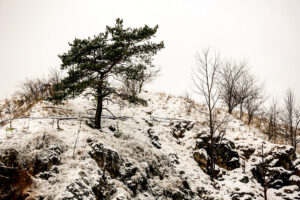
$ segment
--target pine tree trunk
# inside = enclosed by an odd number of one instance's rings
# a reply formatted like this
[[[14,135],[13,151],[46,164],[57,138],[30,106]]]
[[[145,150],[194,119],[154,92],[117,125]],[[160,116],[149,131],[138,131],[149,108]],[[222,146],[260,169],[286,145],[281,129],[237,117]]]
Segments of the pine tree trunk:
[[[101,97],[98,97],[97,102],[97,106],[95,118],[95,128],[97,129],[101,129],[101,119],[102,113],[103,101]]]

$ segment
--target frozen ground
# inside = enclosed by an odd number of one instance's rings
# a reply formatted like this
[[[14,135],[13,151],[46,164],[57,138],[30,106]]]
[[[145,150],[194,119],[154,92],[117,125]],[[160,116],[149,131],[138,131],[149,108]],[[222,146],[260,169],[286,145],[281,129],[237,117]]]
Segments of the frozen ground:
[[[115,115],[132,117],[125,120],[117,119],[102,119],[102,131],[91,129],[87,124],[87,119],[82,117],[92,116],[95,102],[91,99],[83,96],[70,100],[54,109],[49,102],[41,102],[34,106],[27,114],[31,117],[74,117],[78,119],[66,120],[60,120],[59,125],[61,129],[57,129],[57,120],[49,119],[26,119],[14,120],[11,125],[13,129],[9,129],[10,123],[0,128],[0,149],[16,148],[23,157],[36,156],[37,149],[50,149],[55,146],[61,148],[60,160],[59,164],[55,165],[57,173],[50,172],[50,178],[41,178],[41,173],[33,175],[33,182],[27,196],[35,198],[42,196],[46,199],[96,199],[93,189],[99,182],[103,175],[103,170],[90,155],[93,150],[93,145],[103,144],[104,148],[116,152],[122,159],[124,163],[130,163],[137,168],[138,172],[131,177],[130,181],[138,183],[142,178],[147,178],[147,188],[132,190],[127,180],[110,175],[109,182],[116,191],[108,199],[171,199],[176,197],[164,194],[167,190],[174,194],[176,190],[188,199],[234,199],[234,194],[241,195],[236,199],[263,199],[263,189],[251,173],[253,166],[261,161],[258,155],[263,143],[266,153],[280,149],[289,150],[288,146],[275,145],[263,140],[262,134],[255,128],[246,126],[232,116],[225,138],[235,143],[237,151],[240,156],[240,163],[245,166],[230,171],[220,168],[223,177],[212,183],[207,174],[203,172],[194,159],[193,154],[196,143],[196,135],[206,130],[203,125],[204,116],[195,111],[187,112],[187,101],[183,98],[161,94],[143,93],[142,97],[148,101],[148,106],[134,105],[119,101],[114,104],[110,103],[106,105]],[[299,189],[296,184],[278,189],[268,189],[269,199],[294,199],[299,198]],[[190,130],[185,132],[183,138],[176,139],[171,133],[172,129],[171,122],[175,123],[179,120],[192,121],[196,125]],[[243,150],[252,147],[255,151],[248,160],[243,157]],[[196,194],[190,195],[181,191],[183,180],[187,182],[190,189],[186,189]],[[157,172],[149,176],[147,170],[151,166],[156,166]],[[245,176],[249,177],[249,182],[245,183],[239,181]],[[299,176],[292,176],[298,182]],[[103,111],[105,115],[110,115],[107,111]],[[75,188],[79,194],[75,193]]]

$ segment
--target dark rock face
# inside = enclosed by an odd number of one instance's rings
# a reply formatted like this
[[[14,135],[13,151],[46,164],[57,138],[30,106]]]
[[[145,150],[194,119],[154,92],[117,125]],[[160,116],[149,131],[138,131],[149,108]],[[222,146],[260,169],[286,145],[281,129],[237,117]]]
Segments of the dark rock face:
[[[53,167],[48,171],[43,172],[39,173],[38,177],[42,179],[47,180],[51,177],[56,176],[54,175],[59,173],[58,167],[57,169],[56,165],[55,167]]]
[[[161,149],[161,145],[159,141],[159,137],[156,135],[154,130],[150,128],[147,132],[150,139],[151,139],[151,143],[158,149]]]
[[[25,196],[30,194],[25,194],[27,190],[29,190],[32,183],[32,177],[37,175],[42,178],[47,179],[50,177],[52,172],[48,172],[54,165],[58,165],[60,162],[60,155],[62,151],[59,147],[52,146],[46,149],[41,148],[39,149],[35,149],[34,153],[29,154],[25,156],[20,154],[19,152],[13,149],[7,149],[0,153],[0,199],[25,199]]]
[[[195,198],[195,196],[199,196],[195,193],[197,192],[192,191],[190,187],[187,179],[186,178],[182,178],[182,182],[181,183],[178,187],[179,188],[175,188],[165,189],[163,192],[163,196],[166,198],[176,200],[190,200]]]
[[[27,171],[22,167],[21,163],[19,163],[19,154],[16,150],[12,149],[8,149],[6,150],[0,154],[0,200],[13,199],[11,200],[18,199],[24,199],[25,195],[26,189],[28,189],[32,183],[32,181],[31,177]]]
[[[223,140],[222,143],[217,146],[217,157],[216,164],[220,167],[224,168],[228,170],[232,170],[240,167],[239,156],[237,152],[235,151],[235,147],[233,142],[227,140]]]
[[[93,192],[82,179],[76,179],[74,183],[73,183],[68,186],[67,185],[67,190],[74,196],[70,197],[66,197],[62,199],[64,200],[75,200],[92,199],[94,198],[94,194]]]
[[[241,183],[245,183],[245,184],[249,182],[249,178],[246,176],[243,177],[243,178],[239,180]]]
[[[102,171],[106,170],[109,174],[108,176],[105,176],[106,179],[115,178],[121,181],[132,191],[133,195],[137,195],[137,191],[147,190],[147,177],[146,179],[147,174],[141,174],[139,169],[132,163],[124,161],[118,153],[112,150],[103,147],[102,143],[96,143],[91,145],[93,150],[89,153],[92,158],[96,161],[99,167]],[[109,199],[110,193],[103,191],[103,190],[107,185],[107,180],[101,179],[103,180],[99,180],[99,185],[94,187],[94,192],[97,197],[102,197],[98,199]],[[115,191],[112,186],[108,191]]]
[[[291,185],[292,183],[290,180],[290,178],[296,171],[293,165],[293,161],[296,157],[295,152],[293,148],[288,148],[285,146],[281,147],[278,147],[275,149],[269,152],[266,156],[265,162],[266,162],[267,177],[270,183],[268,187],[278,189],[285,186]],[[254,165],[251,171],[255,179],[261,184],[263,183],[262,174],[263,176],[263,165],[264,164],[261,163]]]
[[[243,153],[243,155],[242,156],[246,159],[248,160],[250,157],[255,151],[255,149],[250,147],[248,148],[244,148],[240,149]]]
[[[177,122],[172,122],[171,121],[170,126],[172,126],[171,130],[171,134],[176,138],[179,139],[177,138],[182,138],[184,137],[184,133],[187,131],[189,131],[194,127],[194,123],[193,123],[190,121],[179,121]]]
[[[93,200],[95,199],[100,200],[111,199],[112,195],[116,193],[117,189],[116,189],[114,184],[110,182],[110,177],[106,177],[105,179],[101,178],[99,179],[95,185],[91,187],[88,182],[83,175],[81,178],[75,180],[74,182],[67,186],[67,191],[71,193],[72,195],[73,196],[63,198],[63,200],[81,200],[86,199]],[[101,174],[100,170],[99,173]]]
[[[248,200],[252,200],[255,195],[253,193],[247,192],[237,192],[239,191],[232,193],[231,195],[231,199],[234,200],[238,200],[243,199]]]
[[[133,193],[135,195],[136,195],[138,190],[140,191],[148,189],[147,188],[147,178],[141,174],[139,169],[133,164],[129,162],[127,162],[122,165],[120,176],[121,179],[125,184]],[[136,176],[138,174],[141,176]]]
[[[207,173],[208,161],[209,163],[208,156],[206,150],[202,149],[200,150],[198,150],[194,151],[193,156],[196,161],[203,171]]]
[[[113,132],[117,131],[116,130],[116,127],[113,125],[111,125],[108,127],[110,131],[111,130]]]
[[[107,171],[113,179],[119,176],[120,174],[120,167],[123,162],[122,158],[120,157],[118,153],[110,149],[104,148],[103,144],[99,143],[93,143],[95,144],[91,144],[92,149],[89,153],[92,158],[96,161],[99,167],[100,168],[104,171]]]
[[[216,156],[216,164],[220,167],[224,168],[228,170],[232,170],[240,167],[239,156],[239,155],[235,149],[235,147],[234,143],[226,139],[223,139],[220,143],[218,138],[215,140],[217,141],[214,148]],[[210,162],[210,158],[209,155],[211,155],[209,144],[210,142],[209,137],[206,133],[202,132],[204,133],[198,135],[197,138],[195,150],[194,154],[194,158],[198,163],[201,168],[205,171],[206,171],[208,163]]]
[[[117,190],[114,184],[112,184],[109,180],[99,179],[97,182],[99,183],[92,187],[92,190],[97,200],[100,200],[111,199],[111,197],[115,194]]]
[[[41,172],[44,172],[50,170],[52,166],[60,164],[61,158],[60,156],[62,151],[59,147],[53,146],[48,149],[44,150],[40,150],[36,151],[33,155],[28,155],[28,157],[26,159],[26,167],[30,173],[30,174],[35,175]]]

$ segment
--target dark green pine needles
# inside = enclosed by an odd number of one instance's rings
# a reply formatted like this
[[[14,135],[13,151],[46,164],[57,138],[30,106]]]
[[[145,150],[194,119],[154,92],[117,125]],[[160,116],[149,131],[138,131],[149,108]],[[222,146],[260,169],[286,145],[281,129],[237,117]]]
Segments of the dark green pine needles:
[[[152,28],[146,25],[139,28],[123,28],[123,19],[117,19],[116,23],[113,27],[107,26],[105,31],[91,38],[83,39],[76,39],[71,43],[69,43],[70,47],[69,51],[58,56],[62,60],[61,69],[67,71],[67,75],[60,83],[53,86],[54,94],[50,99],[58,102],[65,99],[79,95],[87,88],[91,89],[91,93],[97,101],[97,105],[95,117],[95,128],[101,128],[101,116],[103,108],[103,101],[105,98],[109,98],[109,95],[116,92],[116,88],[112,85],[109,77],[125,74],[129,77],[133,76],[138,78],[137,73],[142,74],[141,70],[145,70],[147,67],[151,67],[149,63],[155,54],[165,46],[163,42],[157,43],[149,41],[157,33],[158,25]]]

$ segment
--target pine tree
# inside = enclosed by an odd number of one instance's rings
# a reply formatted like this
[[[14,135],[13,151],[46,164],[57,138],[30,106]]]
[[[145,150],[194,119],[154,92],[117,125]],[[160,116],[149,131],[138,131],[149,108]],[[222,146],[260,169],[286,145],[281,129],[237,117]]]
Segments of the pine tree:
[[[67,70],[67,75],[60,83],[53,85],[54,95],[49,99],[59,101],[79,95],[88,88],[93,92],[89,93],[94,96],[97,102],[94,127],[101,130],[101,118],[103,107],[103,101],[116,91],[110,81],[110,77],[122,71],[117,69],[126,66],[129,71],[131,66],[135,66],[142,60],[153,56],[161,49],[165,47],[163,42],[156,43],[149,40],[154,37],[158,29],[158,25],[152,28],[147,25],[139,28],[123,28],[123,19],[117,19],[114,27],[107,26],[105,31],[91,38],[83,39],[76,39],[71,43],[69,43],[70,47],[69,51],[58,56],[62,60],[61,69],[63,70]]]

